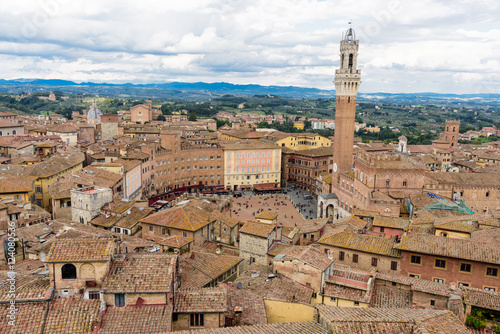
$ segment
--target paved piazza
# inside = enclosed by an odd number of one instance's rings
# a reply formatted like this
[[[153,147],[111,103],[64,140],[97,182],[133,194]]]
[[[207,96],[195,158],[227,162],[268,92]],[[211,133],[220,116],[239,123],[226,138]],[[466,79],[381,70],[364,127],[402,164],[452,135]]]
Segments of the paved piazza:
[[[231,216],[242,221],[255,220],[255,216],[264,211],[272,211],[278,213],[278,222],[284,226],[297,227],[301,228],[303,226],[305,219],[312,219],[316,217],[315,207],[316,208],[315,200],[305,200],[302,195],[307,193],[296,190],[291,190],[287,195],[279,194],[269,194],[256,196],[251,194],[251,192],[245,192],[245,197],[233,198],[231,210]]]

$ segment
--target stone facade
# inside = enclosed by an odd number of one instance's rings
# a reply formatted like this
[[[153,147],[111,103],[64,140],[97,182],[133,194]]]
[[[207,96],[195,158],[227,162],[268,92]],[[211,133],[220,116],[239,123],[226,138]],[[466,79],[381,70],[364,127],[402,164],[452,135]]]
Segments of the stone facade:
[[[263,237],[246,233],[240,233],[240,245],[239,243],[240,251],[239,256],[252,263],[254,262],[261,265],[266,266],[268,265],[267,260],[267,253],[270,248],[275,240],[281,240],[281,227],[276,227],[267,237]]]
[[[101,117],[101,128],[102,140],[111,140],[113,137],[118,136],[118,115],[114,114],[103,114]]]
[[[84,224],[89,224],[90,220],[99,215],[100,209],[103,205],[112,201],[112,190],[108,188],[102,188],[93,186],[89,187],[76,189],[71,190],[71,212],[72,220]]]

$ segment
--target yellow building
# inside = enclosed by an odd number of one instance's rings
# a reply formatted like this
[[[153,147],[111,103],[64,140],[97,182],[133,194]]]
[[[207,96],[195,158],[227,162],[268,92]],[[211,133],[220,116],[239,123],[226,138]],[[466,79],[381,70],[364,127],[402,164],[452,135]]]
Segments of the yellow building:
[[[288,136],[280,139],[276,141],[276,144],[281,147],[286,147],[293,150],[308,150],[314,148],[327,147],[331,147],[332,143],[330,139],[313,133],[302,133],[298,134],[291,134]]]
[[[55,135],[59,136],[64,143],[71,146],[76,146],[78,139],[78,133],[79,129],[73,124],[66,123],[62,124],[55,125],[47,129],[46,135]]]
[[[293,127],[299,130],[303,130],[305,126],[305,123],[303,122],[295,122],[293,126],[295,126]]]
[[[37,178],[35,177],[25,175],[21,176],[7,175],[9,176],[2,176],[0,179],[0,199],[19,199],[28,202],[32,202],[34,198],[34,183]]]
[[[241,142],[223,143],[224,157],[224,184],[226,189],[237,190],[243,188],[253,188],[254,185],[259,184],[271,185],[279,188],[281,180],[281,148],[273,144],[259,141],[245,141]]]
[[[83,153],[76,151],[70,151],[63,153],[59,153],[55,156],[40,163],[30,166],[29,167],[33,169],[29,175],[37,178],[34,183],[35,191],[35,198],[36,204],[49,212],[52,212],[51,197],[49,191],[49,186],[58,179],[57,178],[69,173],[77,171],[83,168],[83,162],[85,158]]]

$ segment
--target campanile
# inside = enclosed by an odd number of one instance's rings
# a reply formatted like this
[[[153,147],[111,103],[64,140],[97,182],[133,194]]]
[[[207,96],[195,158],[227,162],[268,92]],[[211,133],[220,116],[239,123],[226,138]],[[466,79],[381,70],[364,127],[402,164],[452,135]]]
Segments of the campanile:
[[[356,38],[353,28],[349,28],[344,35],[340,43],[340,68],[335,71],[336,108],[335,115],[335,124],[333,166],[333,182],[339,181],[340,173],[346,173],[352,171],[353,161],[353,151],[356,105],[356,98],[359,86],[361,82],[360,77],[361,72],[357,67],[357,61],[359,42]]]

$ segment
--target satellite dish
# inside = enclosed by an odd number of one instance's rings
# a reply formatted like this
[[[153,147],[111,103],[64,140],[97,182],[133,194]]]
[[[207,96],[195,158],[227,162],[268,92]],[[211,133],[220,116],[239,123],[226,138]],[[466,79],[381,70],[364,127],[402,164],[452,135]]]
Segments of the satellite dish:
[[[237,283],[237,288],[240,289],[242,289],[242,283],[240,282]]]

